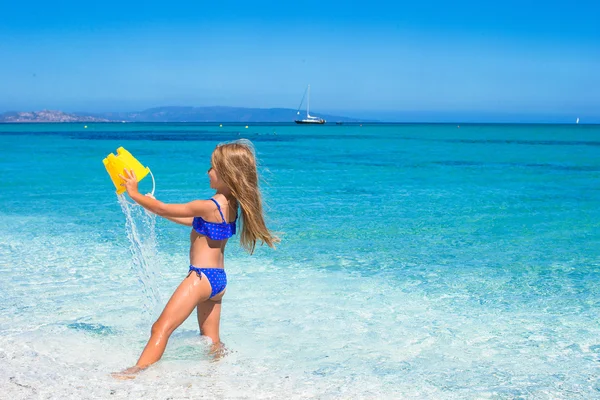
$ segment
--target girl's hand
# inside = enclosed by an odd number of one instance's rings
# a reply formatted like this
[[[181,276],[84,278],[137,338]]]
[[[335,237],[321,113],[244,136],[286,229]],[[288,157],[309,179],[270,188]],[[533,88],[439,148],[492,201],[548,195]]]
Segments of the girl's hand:
[[[130,196],[135,193],[138,193],[138,183],[137,178],[134,171],[130,170],[124,169],[124,176],[119,174],[119,177],[125,181],[125,182],[120,185],[125,187],[127,192]]]

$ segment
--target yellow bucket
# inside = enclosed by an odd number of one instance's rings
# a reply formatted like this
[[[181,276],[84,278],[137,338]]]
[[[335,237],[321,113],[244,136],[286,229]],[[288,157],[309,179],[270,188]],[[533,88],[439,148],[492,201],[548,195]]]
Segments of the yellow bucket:
[[[142,180],[150,171],[149,167],[144,167],[141,163],[126,150],[122,147],[117,148],[117,156],[111,153],[107,157],[103,159],[103,163],[116,189],[117,194],[119,195],[125,192],[125,187],[120,185],[125,181],[119,177],[119,174],[124,175],[124,169],[131,170],[135,172],[138,182]]]

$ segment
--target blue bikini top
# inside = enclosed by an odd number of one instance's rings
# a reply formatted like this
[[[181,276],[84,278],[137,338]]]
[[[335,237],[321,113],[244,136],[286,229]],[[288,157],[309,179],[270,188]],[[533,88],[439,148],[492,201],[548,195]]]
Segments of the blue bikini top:
[[[232,237],[236,232],[236,228],[237,214],[234,222],[228,223],[225,219],[217,201],[212,198],[210,200],[214,202],[222,218],[223,222],[219,223],[206,221],[200,217],[194,217],[193,222],[193,229],[199,234],[206,236],[212,240],[223,240]]]

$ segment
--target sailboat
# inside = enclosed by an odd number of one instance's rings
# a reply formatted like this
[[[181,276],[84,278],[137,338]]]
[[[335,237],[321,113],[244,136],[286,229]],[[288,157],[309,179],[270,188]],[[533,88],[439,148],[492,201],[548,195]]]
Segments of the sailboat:
[[[576,124],[579,124],[580,119],[578,117],[576,120]]]
[[[300,109],[302,106],[305,96],[307,99],[307,111],[306,109],[307,117],[304,119],[298,119],[294,121],[298,124],[323,124],[326,122],[324,119],[314,116],[309,115],[310,95],[310,85],[308,85],[301,102],[296,115],[300,115]]]

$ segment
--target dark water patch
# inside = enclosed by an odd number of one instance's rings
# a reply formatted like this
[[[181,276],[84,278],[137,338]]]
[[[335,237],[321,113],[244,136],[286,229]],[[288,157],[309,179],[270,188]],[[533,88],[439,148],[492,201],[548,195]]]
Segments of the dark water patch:
[[[451,143],[457,143],[480,144],[508,144],[531,145],[554,146],[589,146],[600,147],[600,141],[568,141],[546,140],[485,140],[463,139],[446,139],[442,142]]]
[[[537,168],[551,169],[555,170],[574,171],[578,171],[591,172],[600,171],[600,166],[571,166],[567,165],[549,164],[518,164],[516,165]]]
[[[547,170],[564,171],[589,172],[595,172],[600,171],[600,166],[586,166],[566,165],[546,163],[491,163],[455,160],[446,160],[444,161],[440,161],[432,162],[431,164],[436,165],[460,167],[471,167],[494,168],[504,168],[508,167],[527,168],[543,169]]]
[[[600,147],[600,141],[592,141],[544,140],[501,139],[440,139],[415,137],[395,136],[395,139],[411,141],[436,142],[447,143],[479,144],[485,144],[528,145],[551,146],[585,146]]]
[[[301,134],[299,135],[285,135],[287,136],[291,136],[298,140],[346,140],[355,139],[376,140],[391,139],[395,138],[394,136],[370,135],[343,134]]]
[[[225,133],[221,131],[211,131],[207,130],[197,131],[182,130],[156,131],[129,131],[125,130],[121,131],[81,130],[83,131],[6,131],[0,132],[0,134],[6,135],[25,136],[60,136],[78,139],[100,139],[105,138],[109,139],[135,137],[133,138],[147,137],[148,135],[175,134],[187,135],[202,134],[217,134],[221,135]],[[230,131],[225,134],[232,134]]]
[[[49,131],[45,132],[3,132],[3,134],[19,136],[60,136],[76,140],[117,140],[162,141],[180,142],[189,141],[211,142],[218,141],[231,141],[243,138],[249,139],[255,142],[287,142],[294,141],[295,137],[263,133],[237,132],[207,131],[192,131],[146,132],[140,132],[122,131],[118,132],[104,131],[78,132],[70,132]]]
[[[336,134],[301,134],[295,135],[285,134],[281,135],[273,132],[260,132],[244,129],[234,132],[219,130],[186,130],[171,129],[156,131],[105,131],[93,130],[71,131],[1,131],[0,135],[27,136],[59,136],[82,140],[137,140],[160,141],[199,141],[232,140],[243,138],[248,138],[254,141],[271,142],[287,142],[305,140],[346,140],[350,139],[365,140],[381,140],[393,139],[393,136],[387,137],[368,135]]]
[[[354,162],[342,161],[330,161],[322,160],[321,162],[332,165],[339,166],[357,166],[380,167],[391,167],[396,166],[400,168],[405,166],[398,165],[395,161],[383,162],[379,160],[367,161],[358,161]]]
[[[242,134],[234,133],[228,133],[208,131],[202,132],[172,132],[164,133],[146,132],[142,133],[122,132],[96,132],[88,134],[69,135],[70,138],[80,140],[129,140],[152,141],[186,142],[191,141],[200,142],[231,141],[243,138],[246,138],[256,142],[289,142],[291,138],[281,136],[266,134],[246,133]]]
[[[107,326],[97,323],[92,323],[76,322],[67,325],[68,328],[79,331],[96,335],[105,336],[112,335],[116,333],[113,329]]]
[[[477,162],[464,161],[460,161],[448,160],[450,161],[445,161],[433,162],[431,163],[437,165],[452,166],[483,166],[487,163]],[[492,164],[488,164],[486,165],[490,165]]]

